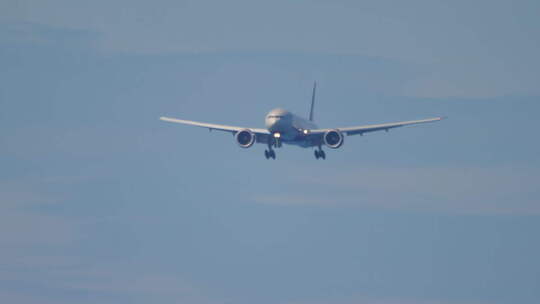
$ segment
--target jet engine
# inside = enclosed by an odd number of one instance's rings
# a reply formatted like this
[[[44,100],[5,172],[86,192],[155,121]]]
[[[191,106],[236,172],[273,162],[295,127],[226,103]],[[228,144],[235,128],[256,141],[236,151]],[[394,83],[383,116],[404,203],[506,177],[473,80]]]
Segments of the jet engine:
[[[336,130],[328,130],[323,136],[323,140],[325,145],[329,147],[329,148],[336,149],[342,146],[344,139],[343,135],[340,131]]]
[[[255,142],[256,137],[254,133],[247,129],[245,129],[236,133],[235,138],[235,139],[239,145],[243,148],[248,148],[252,146]]]

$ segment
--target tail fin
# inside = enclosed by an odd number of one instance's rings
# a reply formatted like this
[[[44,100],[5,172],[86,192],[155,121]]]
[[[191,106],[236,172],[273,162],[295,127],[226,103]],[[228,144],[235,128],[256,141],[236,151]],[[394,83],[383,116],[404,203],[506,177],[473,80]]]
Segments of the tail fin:
[[[317,85],[316,80],[314,83],[312,95],[311,108],[310,107],[309,120],[312,121],[313,121],[314,107],[316,91],[316,87]]]

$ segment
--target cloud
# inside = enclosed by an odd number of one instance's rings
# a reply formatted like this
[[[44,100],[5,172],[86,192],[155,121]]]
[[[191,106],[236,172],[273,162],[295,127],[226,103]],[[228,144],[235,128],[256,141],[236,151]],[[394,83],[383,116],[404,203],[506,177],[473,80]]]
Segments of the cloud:
[[[323,301],[318,300],[308,301],[295,301],[284,303],[287,304],[345,304],[487,304],[486,302],[476,301],[450,301],[433,299],[431,300],[407,299],[375,299],[363,298],[362,297],[355,299]]]
[[[0,247],[7,249],[2,252],[21,249],[26,250],[34,246],[39,245],[64,244],[70,242],[75,238],[74,233],[73,223],[69,220],[60,216],[52,215],[37,211],[36,207],[53,205],[62,202],[64,198],[60,195],[53,195],[42,189],[44,184],[33,179],[21,179],[23,180],[3,181],[0,182]]]
[[[90,304],[98,300],[102,303],[116,303],[120,302],[139,303],[146,303],[156,301],[198,303],[196,304],[219,303],[208,298],[198,289],[177,274],[171,272],[150,270],[143,267],[133,267],[126,263],[121,262],[112,264],[106,263],[92,264],[77,262],[77,258],[67,256],[66,260],[74,263],[70,265],[43,265],[25,270],[19,268],[12,271],[3,271],[0,281],[4,282],[3,287],[0,287],[0,294],[11,299],[20,299],[27,303],[37,302],[32,295],[47,294],[46,300],[56,303],[70,303],[74,300],[78,302],[86,300]],[[33,286],[33,292],[27,294],[22,286]],[[9,286],[16,286],[10,291]],[[80,294],[86,295],[81,299]]]
[[[507,95],[539,95],[538,83],[540,63],[536,55],[540,49],[539,33],[536,18],[537,5],[532,1],[517,5],[502,1],[471,5],[467,2],[454,1],[442,2],[410,2],[380,1],[357,4],[348,1],[322,2],[280,1],[270,4],[249,1],[215,2],[184,1],[180,2],[161,1],[149,3],[143,1],[117,2],[94,1],[83,4],[62,0],[50,1],[19,1],[18,5],[4,3],[0,10],[0,21],[39,24],[68,31],[80,31],[100,34],[94,38],[95,47],[104,52],[150,54],[239,52],[345,54],[381,57],[424,65],[428,71],[419,78],[413,78],[403,91],[405,95],[431,97],[485,97]],[[25,36],[37,40],[43,39],[43,35],[31,35],[25,32]],[[484,6],[489,5],[491,14],[485,14]]]
[[[330,301],[321,300],[303,301],[295,301],[284,303],[287,304],[327,304],[331,303],[336,304],[486,304],[485,302],[473,301],[450,301],[433,299],[429,300],[422,299],[394,299],[388,298],[384,299],[370,299],[366,297],[357,297],[359,298],[352,299],[338,300],[334,299]]]
[[[208,298],[198,289],[176,272],[158,270],[135,262],[127,256],[123,260],[116,257],[104,259],[92,252],[97,250],[106,255],[112,249],[102,248],[107,245],[96,229],[103,217],[84,218],[57,214],[60,212],[48,211],[47,207],[64,204],[68,198],[50,194],[40,189],[70,185],[79,178],[53,177],[44,178],[26,178],[0,183],[0,281],[0,299],[14,303],[80,303],[118,303],[118,301],[127,303],[170,302],[203,303],[217,303]],[[83,252],[90,247],[90,253]],[[100,249],[93,249],[98,245]]]
[[[100,36],[97,32],[84,29],[73,29],[29,22],[0,22],[0,44],[21,44],[31,46],[64,47],[68,47],[72,49],[76,48],[82,50],[95,49]]]
[[[540,192],[535,183],[540,177],[534,169],[518,167],[471,168],[427,167],[429,168],[351,168],[345,171],[328,173],[323,176],[316,174],[294,178],[288,181],[295,184],[296,193],[284,195],[256,195],[253,200],[261,203],[284,204],[315,204],[331,206],[344,204],[371,209],[377,209],[467,214],[540,214]]]

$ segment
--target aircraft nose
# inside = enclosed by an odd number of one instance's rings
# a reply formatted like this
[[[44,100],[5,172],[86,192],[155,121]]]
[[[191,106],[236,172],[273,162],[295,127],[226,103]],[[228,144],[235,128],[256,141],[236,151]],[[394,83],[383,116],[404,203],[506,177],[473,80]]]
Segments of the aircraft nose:
[[[266,123],[267,127],[270,127],[274,125],[278,122],[279,118],[273,117],[267,117],[266,119]]]
[[[280,127],[281,123],[280,123],[282,119],[280,118],[269,118],[268,121],[267,125],[269,130],[272,131],[277,131]]]

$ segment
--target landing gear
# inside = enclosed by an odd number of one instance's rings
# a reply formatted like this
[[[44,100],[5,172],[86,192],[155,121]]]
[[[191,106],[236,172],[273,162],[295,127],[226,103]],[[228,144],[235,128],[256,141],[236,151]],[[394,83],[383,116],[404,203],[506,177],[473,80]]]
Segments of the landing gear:
[[[319,147],[319,149],[314,151],[315,158],[317,159],[322,158],[324,160],[326,157],[326,155],[324,151]]]
[[[265,155],[266,159],[270,159],[271,158],[275,160],[276,159],[276,155],[274,150],[272,148],[273,146],[277,146],[277,142],[276,140],[272,140],[272,138],[270,139],[268,143],[268,148],[269,149],[265,150]]]
[[[272,158],[273,159],[277,158],[276,157],[275,151],[271,149],[269,150],[265,150],[265,155],[266,159]]]

